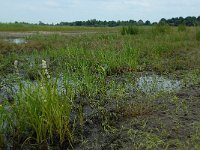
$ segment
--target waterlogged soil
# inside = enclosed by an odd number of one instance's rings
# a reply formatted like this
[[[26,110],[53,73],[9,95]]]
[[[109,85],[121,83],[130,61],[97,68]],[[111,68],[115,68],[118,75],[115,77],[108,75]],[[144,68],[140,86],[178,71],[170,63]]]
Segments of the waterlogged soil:
[[[113,104],[106,104],[106,108],[102,114],[98,114],[99,112],[97,111],[97,116],[93,115],[85,117],[84,130],[84,137],[83,141],[76,146],[75,149],[80,149],[84,148],[89,149],[146,149],[147,147],[151,149],[198,149],[200,140],[200,108],[199,110],[200,102],[200,85],[195,85],[195,86],[180,90],[180,91],[173,94],[167,94],[158,96],[151,101],[151,103],[145,102],[150,97],[141,96],[141,98],[137,98],[133,95],[127,98],[127,102],[121,102],[122,107],[118,109],[115,105],[115,102],[111,101]],[[87,108],[88,104],[85,107],[85,113],[92,110]],[[102,121],[107,117],[107,122]],[[104,115],[105,118],[100,118]],[[109,105],[113,105],[110,108]],[[128,106],[133,105],[130,107]]]
[[[140,74],[140,78],[133,75],[129,75],[124,77],[110,77],[107,82],[115,81],[119,86],[115,89],[109,89],[107,99],[100,104],[101,97],[97,97],[92,103],[87,98],[77,97],[76,101],[77,107],[74,107],[74,110],[72,114],[73,118],[78,117],[76,109],[80,106],[80,102],[83,107],[84,123],[82,127],[78,127],[77,136],[74,149],[121,149],[130,149],[138,147],[139,149],[143,149],[149,142],[153,142],[148,145],[154,149],[163,149],[167,147],[170,149],[174,149],[182,147],[183,148],[189,149],[193,148],[193,139],[196,133],[199,129],[194,126],[200,122],[200,112],[199,108],[200,104],[199,97],[200,99],[200,85],[197,84],[189,87],[180,87],[180,81],[176,80],[170,80],[166,78],[155,75]],[[162,93],[159,95],[155,95],[155,89],[152,93],[147,90],[148,86],[151,92],[153,88],[158,89],[157,93],[163,91],[167,86],[167,93]],[[127,92],[121,93],[116,91],[123,82],[122,88]],[[145,80],[148,84],[143,90],[141,81]],[[138,90],[137,88],[132,86],[130,80],[135,81],[137,86],[139,84]],[[83,136],[79,137],[79,132],[83,132]],[[116,99],[113,99],[113,94],[116,94]],[[154,78],[154,83],[152,87],[152,78]],[[198,140],[198,134],[197,136],[195,140]],[[67,148],[67,146],[62,148],[62,149]],[[121,104],[121,107],[117,106]]]
[[[146,149],[147,147],[151,149],[197,149],[200,142],[200,94],[200,83],[196,82],[191,84],[186,85],[185,82],[171,74],[172,75],[159,75],[153,72],[139,72],[137,73],[132,73],[108,76],[106,82],[108,84],[115,83],[106,92],[106,96],[99,95],[92,100],[80,95],[76,98],[74,107],[71,114],[72,120],[72,125],[74,119],[79,117],[78,110],[81,104],[82,105],[84,122],[82,126],[77,125],[75,133],[74,149]],[[0,89],[1,99],[5,98],[12,101],[12,96],[8,91],[6,94],[5,87]],[[11,92],[15,92],[19,91],[18,83],[11,83],[7,89],[11,88]],[[69,145],[67,143],[62,147],[55,147],[55,149],[67,149]],[[21,82],[28,87],[30,82],[34,83],[34,81],[24,81]],[[62,84],[62,75],[58,80],[58,84]],[[76,87],[76,83],[72,81],[69,82]],[[38,148],[42,149],[44,145],[40,145]],[[23,145],[28,149],[30,145]]]
[[[78,118],[78,109],[82,104],[84,122],[82,126],[77,125],[76,129],[78,129],[75,133],[74,149],[144,149],[148,148],[153,149],[195,149],[199,148],[200,138],[200,92],[200,84],[198,83],[188,86],[184,85],[180,80],[171,77],[170,79],[165,76],[160,76],[153,73],[138,73],[134,74],[111,76],[107,78],[107,83],[116,83],[116,85],[107,91],[107,96],[105,97],[98,96],[91,101],[86,97],[78,96],[76,99],[74,108],[72,112],[72,118]],[[66,142],[63,147],[53,147],[56,149],[65,149],[69,146]],[[38,149],[43,149],[46,145],[39,145]],[[27,145],[24,145],[25,149],[31,148]],[[16,88],[17,85],[12,86]]]
[[[110,81],[114,83],[113,87],[109,88],[106,92],[107,96],[112,96],[113,94],[117,94],[116,90],[120,90],[120,87],[126,94],[127,95],[132,95],[136,93],[138,91],[142,92],[145,94],[150,95],[154,95],[161,92],[176,92],[180,90],[182,86],[181,81],[170,79],[168,79],[165,77],[154,74],[148,74],[143,73],[143,75],[131,74],[126,77],[116,78],[107,79],[108,84],[110,84]],[[5,83],[7,81],[4,81],[4,84],[0,89],[0,103],[2,98],[7,99],[13,95],[19,92],[20,86],[19,88],[19,83],[16,82],[8,84]],[[32,86],[30,85],[39,86],[35,81],[25,80],[22,78],[26,75],[22,74],[16,75],[15,76],[20,79],[21,84],[26,88],[30,88]],[[65,82],[64,80],[62,72],[58,78],[54,78],[55,82],[57,79],[57,90],[60,91],[63,89],[63,83]],[[75,91],[77,87],[81,84],[77,81],[75,81],[68,79],[68,84],[72,85]],[[65,91],[61,91],[65,93],[67,92]]]
[[[22,44],[26,43],[26,40],[23,38],[12,38],[4,40],[10,43],[18,44]]]

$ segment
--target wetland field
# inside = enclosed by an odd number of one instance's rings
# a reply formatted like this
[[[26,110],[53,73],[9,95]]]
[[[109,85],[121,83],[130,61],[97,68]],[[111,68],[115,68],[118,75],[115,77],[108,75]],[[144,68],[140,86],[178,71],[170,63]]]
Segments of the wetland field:
[[[30,27],[6,26],[0,25],[0,149],[5,150],[29,149],[52,150],[81,149],[124,150],[162,149],[200,150],[200,27],[187,27],[183,26],[171,27],[166,25],[121,27],[52,27],[38,26]]]

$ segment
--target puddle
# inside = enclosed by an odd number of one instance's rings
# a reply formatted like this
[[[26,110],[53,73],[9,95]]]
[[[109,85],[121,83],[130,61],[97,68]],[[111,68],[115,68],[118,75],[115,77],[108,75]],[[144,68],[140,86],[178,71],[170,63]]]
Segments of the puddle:
[[[5,85],[0,88],[0,104],[3,100],[7,99],[8,100],[12,100],[16,93],[19,93],[20,89],[20,84],[18,83],[11,83],[6,85]],[[35,85],[33,86],[37,86],[39,85],[35,82],[27,81],[23,80],[25,81],[21,81],[21,84],[23,88],[27,89],[29,88],[30,90],[31,86]]]
[[[144,76],[140,77],[136,80],[136,84],[124,83],[124,85],[122,84],[113,83],[113,86],[107,91],[107,95],[112,95],[117,93],[122,96],[125,94],[133,94],[138,90],[143,92],[146,94],[155,94],[161,92],[176,92],[180,90],[182,85],[180,81],[176,80],[172,80],[165,78],[161,76],[154,75],[150,75],[148,76]],[[53,82],[56,82],[56,85],[58,94],[67,94],[67,90],[65,86],[66,85],[67,86],[77,94],[79,90],[78,90],[81,83],[81,81],[70,78],[64,78],[63,74],[62,73],[57,77],[59,78],[53,78]],[[20,88],[18,83],[10,83],[12,84],[8,84],[5,86],[0,88],[0,102],[4,99],[8,99],[18,93]],[[24,88],[27,89],[35,88],[41,86],[35,81],[24,80],[20,82]]]
[[[148,76],[144,76],[137,79],[136,84],[137,89],[147,94],[155,94],[161,92],[176,92],[180,90],[181,88],[181,82],[177,80],[172,80],[159,76],[155,75],[152,75]]]
[[[19,44],[23,44],[27,42],[26,41],[24,38],[10,38],[12,39],[7,39],[5,40],[11,43]]]
[[[9,100],[13,99],[13,98],[16,94],[20,92],[20,84],[25,89],[33,90],[41,87],[41,82],[27,80],[23,80],[19,82],[21,83],[17,83],[17,82],[4,85],[5,86],[0,87],[0,104],[4,99]],[[66,90],[65,85],[71,87],[72,91],[73,89],[75,93],[78,94],[77,91],[79,83],[80,82],[68,79],[66,79],[61,75],[57,78],[53,78],[52,83],[53,85],[55,81],[56,82],[57,92],[59,95],[66,94],[67,94],[67,88]]]

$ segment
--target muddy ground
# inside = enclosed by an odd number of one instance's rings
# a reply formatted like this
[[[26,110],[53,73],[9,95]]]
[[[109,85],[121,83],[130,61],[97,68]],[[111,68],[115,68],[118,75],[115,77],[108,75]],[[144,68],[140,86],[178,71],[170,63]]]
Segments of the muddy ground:
[[[127,101],[120,103],[121,107],[117,108],[112,104],[112,108],[108,107],[111,104],[107,104],[107,109],[100,115],[90,117],[86,117],[84,128],[84,142],[80,145],[78,144],[74,149],[82,149],[83,147],[86,149],[155,149],[199,149],[200,139],[200,84],[198,84],[190,87],[184,88],[178,92],[172,94],[166,94],[158,96],[151,98],[148,96],[143,95],[137,96],[133,94],[123,98]],[[109,121],[105,123],[106,125],[102,127],[102,122],[99,120],[103,120],[100,116],[104,115]]]

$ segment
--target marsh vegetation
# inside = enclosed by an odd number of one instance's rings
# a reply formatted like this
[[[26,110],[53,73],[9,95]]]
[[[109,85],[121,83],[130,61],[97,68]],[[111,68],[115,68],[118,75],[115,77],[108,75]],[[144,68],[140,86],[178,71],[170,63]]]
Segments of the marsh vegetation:
[[[58,33],[48,34],[35,33],[30,36],[22,37],[25,42],[17,43],[9,42],[4,35],[0,40],[0,145],[2,149],[200,149],[200,39],[199,28],[182,26],[176,27],[163,25],[147,27],[137,26],[125,28],[99,28],[96,30],[93,28],[76,29],[80,31],[84,30],[85,34],[67,35]],[[77,28],[75,27],[67,29],[66,26],[64,32],[72,32]],[[96,33],[90,34],[91,29]],[[10,31],[17,31],[14,28]],[[61,28],[55,30],[62,31]]]

